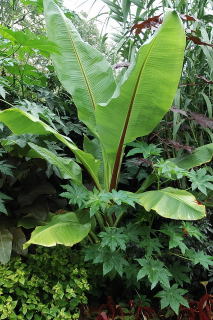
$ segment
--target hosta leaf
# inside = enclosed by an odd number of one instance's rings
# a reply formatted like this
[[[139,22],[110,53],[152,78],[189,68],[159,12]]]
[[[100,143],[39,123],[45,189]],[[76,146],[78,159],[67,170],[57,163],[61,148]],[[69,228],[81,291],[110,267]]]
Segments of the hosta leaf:
[[[0,227],[0,263],[5,264],[10,260],[11,253],[12,247],[12,239],[13,239],[12,235],[7,228]]]
[[[63,179],[70,179],[78,183],[81,183],[82,179],[81,170],[80,166],[73,160],[72,159],[64,158],[58,156],[52,152],[45,148],[39,146],[29,142],[29,146],[38,154],[38,157],[40,157],[44,159],[59,169]],[[30,155],[30,153],[27,154]]]
[[[32,232],[30,240],[25,243],[24,248],[26,248],[31,244],[35,244],[44,246],[49,247],[54,246],[57,244],[62,244],[66,246],[72,246],[79,242],[87,236],[91,228],[91,225],[89,221],[86,213],[82,212],[82,213],[69,212],[64,214],[52,216],[49,222],[42,226],[36,227],[36,229]]]
[[[134,140],[138,137],[147,135],[153,130],[160,121],[171,106],[178,84],[182,68],[185,43],[185,37],[183,25],[180,19],[175,11],[171,11],[166,14],[162,25],[149,42],[145,43],[138,52],[137,60],[134,66],[127,71],[128,79],[125,78],[121,86],[117,88],[112,98],[108,103],[100,105],[96,108],[97,129],[103,148],[106,165],[107,175],[107,185],[111,185],[110,189],[115,188],[117,181],[117,176],[119,169],[124,145]]]
[[[95,159],[92,155],[85,152],[81,150],[68,138],[60,134],[55,130],[37,118],[17,108],[12,108],[0,112],[0,122],[2,122],[15,134],[29,134],[48,135],[52,134],[53,135],[70,149],[75,155],[79,161],[83,164],[90,174],[98,187],[101,188],[98,179],[99,161]]]
[[[210,161],[212,161],[211,160],[213,156],[213,143],[212,143],[196,148],[192,153],[179,158],[171,159],[170,160],[172,161],[181,168],[186,169],[190,169],[194,167],[199,166]]]
[[[60,49],[60,54],[53,54],[51,55],[57,75],[63,86],[71,95],[78,109],[79,118],[94,132],[95,130],[95,122],[94,111],[97,103],[106,102],[113,94],[115,87],[115,83],[111,67],[104,57],[100,52],[83,41],[72,23],[63,13],[53,0],[44,0],[44,10],[48,36],[49,39],[57,44]]]
[[[177,189],[169,187],[164,189],[154,191],[150,191],[142,193],[143,194],[138,194],[139,198],[139,202],[147,211],[154,210],[160,215],[166,218],[181,220],[195,220],[203,218],[205,215],[205,207],[197,202],[194,196],[188,192],[184,190]]]

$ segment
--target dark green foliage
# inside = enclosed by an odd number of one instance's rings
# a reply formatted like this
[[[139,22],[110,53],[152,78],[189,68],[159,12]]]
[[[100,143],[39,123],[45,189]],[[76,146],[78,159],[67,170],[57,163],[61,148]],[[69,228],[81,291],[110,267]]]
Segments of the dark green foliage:
[[[75,254],[71,253],[70,249],[59,247],[52,249],[45,248],[45,249],[38,248],[34,254],[30,254],[23,262],[20,258],[13,258],[7,266],[0,266],[0,319],[20,319],[45,320],[52,319],[56,320],[67,319],[79,320],[79,305],[88,302],[85,295],[89,289],[86,272],[84,268],[78,264],[75,264]]]

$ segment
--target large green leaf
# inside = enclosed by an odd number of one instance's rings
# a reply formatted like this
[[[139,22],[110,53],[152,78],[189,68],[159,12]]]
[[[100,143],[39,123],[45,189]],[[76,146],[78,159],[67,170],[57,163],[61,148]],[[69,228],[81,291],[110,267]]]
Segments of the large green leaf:
[[[54,246],[57,244],[62,244],[66,246],[72,246],[79,242],[87,236],[91,228],[91,225],[85,212],[78,213],[71,212],[59,215],[55,215],[51,217],[50,221],[43,226],[36,227],[36,229],[32,232],[30,240],[25,243],[24,248],[26,248],[31,244],[35,244],[49,247]]]
[[[60,54],[52,54],[52,58],[57,75],[65,89],[71,94],[78,109],[79,118],[89,127],[91,131],[95,132],[95,123],[94,110],[97,103],[106,102],[113,94],[115,87],[115,83],[112,71],[112,69],[104,57],[100,52],[83,41],[71,21],[63,13],[53,0],[44,0],[44,10],[48,36],[49,40],[54,41],[60,49]]]
[[[171,161],[172,161],[180,167],[187,170],[197,166],[199,166],[207,162],[211,161],[211,160],[213,156],[213,143],[209,143],[211,144],[204,145],[195,149],[192,153],[179,158],[171,159]]]
[[[100,161],[96,160],[92,155],[85,152],[81,150],[68,138],[60,134],[55,130],[37,118],[17,108],[12,108],[0,112],[0,122],[2,122],[15,134],[32,134],[47,135],[52,134],[59,140],[63,143],[74,153],[77,158],[85,167],[88,171],[91,176],[99,189],[101,188],[99,183],[98,176]]]
[[[154,191],[150,191],[139,194],[139,202],[147,211],[154,210],[160,215],[166,218],[181,220],[196,220],[205,217],[205,207],[196,200],[194,196],[190,193],[184,190],[177,189],[169,187],[164,189]]]
[[[3,227],[1,227],[0,230],[0,263],[5,264],[10,260],[11,253],[12,247],[12,239],[13,239],[12,235],[9,230]]]
[[[185,43],[185,35],[183,26],[180,19],[175,11],[171,11],[166,14],[163,23],[152,39],[140,48],[138,55],[137,60],[128,78],[115,93],[111,100],[106,104],[99,105],[96,109],[97,130],[103,146],[106,166],[108,171],[108,184],[112,171],[111,189],[115,188],[122,154],[123,146],[139,137],[149,134],[156,126],[171,106],[178,84],[181,73],[182,67]]]
[[[64,179],[70,179],[78,183],[82,183],[82,178],[81,169],[79,165],[72,159],[68,158],[63,158],[57,155],[45,148],[39,146],[29,142],[29,146],[36,152],[35,157],[39,156],[47,161],[58,168],[61,174]],[[31,152],[29,152],[27,156],[31,156]]]

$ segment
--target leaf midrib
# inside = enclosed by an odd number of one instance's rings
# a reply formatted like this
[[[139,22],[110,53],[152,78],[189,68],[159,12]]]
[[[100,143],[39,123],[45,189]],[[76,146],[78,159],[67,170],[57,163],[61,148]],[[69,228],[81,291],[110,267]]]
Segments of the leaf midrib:
[[[155,44],[158,39],[158,37],[156,37],[153,39],[153,43],[151,45],[147,55],[139,73],[136,83],[133,93],[132,98],[131,98],[127,114],[121,136],[117,151],[116,158],[114,164],[111,181],[110,187],[110,191],[111,190],[116,188],[118,172],[119,168],[122,151],[125,138],[128,127],[129,122],[135,99],[138,88],[140,81],[140,79],[142,75],[146,65],[147,61],[150,56],[151,51],[153,48]]]
[[[81,62],[80,56],[79,56],[71,34],[68,26],[68,22],[67,18],[62,15],[62,17],[64,21],[68,34],[70,41],[74,50],[75,55],[77,59],[82,73],[86,84],[86,86],[88,90],[89,95],[94,109],[95,109],[96,105],[94,96],[88,79],[87,78],[86,73],[84,69],[83,64]]]

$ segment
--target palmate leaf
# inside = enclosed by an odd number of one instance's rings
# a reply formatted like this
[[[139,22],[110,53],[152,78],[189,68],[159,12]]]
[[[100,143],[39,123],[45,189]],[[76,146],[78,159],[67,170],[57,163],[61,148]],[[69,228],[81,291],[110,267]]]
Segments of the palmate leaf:
[[[62,188],[66,190],[66,191],[60,194],[60,196],[69,200],[69,204],[73,205],[77,205],[79,209],[84,208],[85,206],[85,204],[89,197],[89,191],[82,185],[80,185],[72,183],[72,185],[62,185]]]
[[[93,132],[95,132],[95,122],[94,111],[97,103],[106,102],[113,94],[115,87],[115,83],[111,67],[104,57],[100,52],[83,41],[72,23],[63,13],[53,0],[44,0],[44,10],[47,29],[48,39],[57,44],[60,49],[60,54],[53,54],[51,55],[55,69],[59,79],[64,87],[72,96],[78,110],[79,119],[83,121],[90,129]]]
[[[130,143],[129,146],[135,147],[129,151],[127,155],[127,157],[130,156],[137,154],[143,154],[143,157],[146,159],[153,156],[159,156],[162,151],[162,148],[160,148],[153,144],[148,144],[142,141],[135,141],[137,142]]]
[[[179,310],[180,305],[182,305],[188,307],[189,307],[187,300],[183,298],[183,296],[187,291],[183,289],[180,288],[179,289],[177,284],[173,284],[172,287],[168,288],[165,288],[154,296],[161,298],[161,307],[162,309],[166,307],[170,306],[177,315]]]
[[[111,100],[106,104],[99,105],[96,109],[97,130],[102,144],[105,163],[105,169],[107,173],[106,182],[107,188],[112,189],[116,187],[118,173],[123,152],[123,146],[141,136],[149,134],[160,121],[171,106],[177,87],[181,72],[182,66],[185,43],[184,27],[176,12],[170,11],[165,15],[164,22],[151,40],[142,46],[138,53],[136,64],[125,74],[130,76],[126,76],[121,87],[116,90]]]
[[[183,241],[184,239],[184,235],[178,227],[178,226],[171,224],[164,224],[163,227],[161,227],[160,231],[166,235],[169,236],[169,249],[175,248],[178,247],[180,248],[182,254],[185,254],[185,252],[187,249],[187,247]]]
[[[30,240],[25,243],[24,248],[26,249],[29,245],[34,244],[40,245],[48,247],[54,246],[57,244],[62,244],[66,246],[72,246],[79,242],[87,236],[91,228],[91,225],[88,219],[88,215],[84,212],[77,213],[73,212],[69,212],[59,215],[53,215],[50,219],[45,225],[36,227],[34,231],[32,232]]]
[[[48,135],[52,134],[53,135],[70,149],[74,153],[77,158],[85,167],[88,171],[92,177],[98,188],[101,188],[98,179],[99,164],[100,165],[99,161],[95,159],[92,155],[85,152],[81,150],[68,138],[60,134],[55,130],[37,118],[17,108],[12,108],[0,112],[0,122],[2,122],[15,134],[29,134]]]
[[[142,268],[139,271],[137,276],[137,280],[139,280],[147,276],[149,280],[151,283],[151,289],[152,289],[160,282],[163,286],[167,287],[171,286],[169,284],[169,279],[171,276],[171,274],[162,262],[159,260],[151,258],[145,258],[141,259],[137,259],[138,262]]]
[[[124,228],[106,228],[104,232],[99,233],[99,236],[102,238],[101,243],[101,247],[109,247],[112,252],[113,252],[117,249],[120,249],[124,251],[126,250],[126,244],[128,241],[129,240],[126,234],[124,234]]]
[[[207,195],[207,189],[212,190],[213,190],[213,176],[207,174],[207,172],[205,168],[200,168],[200,169],[196,171],[192,169],[189,173],[188,176],[192,184],[191,188],[193,189],[191,190],[195,190],[197,189],[206,195]]]
[[[209,269],[209,266],[213,266],[213,260],[212,256],[210,256],[206,254],[201,250],[196,252],[195,250],[188,250],[186,253],[187,257],[188,257],[192,260],[193,264],[201,264],[205,269]]]
[[[138,202],[144,207],[147,211],[154,210],[160,215],[166,218],[174,219],[179,220],[195,220],[203,218],[205,215],[205,207],[196,201],[195,197],[190,193],[184,190],[177,189],[169,187],[161,190],[151,191],[145,192],[141,194],[137,194],[139,198]]]

